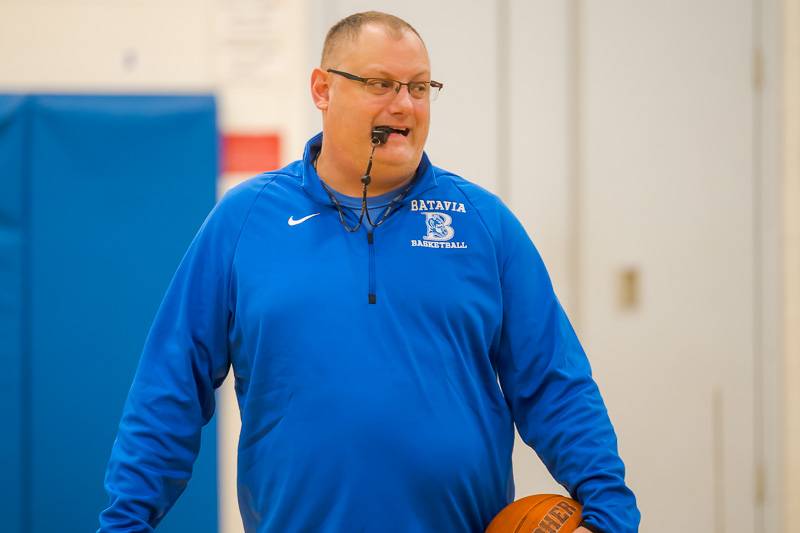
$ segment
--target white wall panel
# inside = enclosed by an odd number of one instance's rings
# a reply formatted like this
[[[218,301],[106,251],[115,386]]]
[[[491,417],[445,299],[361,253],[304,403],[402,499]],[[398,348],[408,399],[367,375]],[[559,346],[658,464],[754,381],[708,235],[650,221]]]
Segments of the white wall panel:
[[[207,90],[212,87],[212,65],[208,39],[211,0],[143,0],[136,2],[105,2],[97,0],[4,0],[0,5],[0,87],[19,90],[60,91]]]
[[[757,221],[760,244],[756,252],[757,268],[760,278],[757,327],[757,349],[760,353],[757,359],[754,442],[756,460],[763,470],[761,484],[756,477],[756,532],[789,532],[791,528],[785,528],[783,501],[783,468],[781,459],[782,435],[781,414],[783,410],[783,338],[784,329],[782,305],[785,287],[782,272],[783,247],[781,225],[783,213],[782,164],[783,112],[782,92],[783,68],[782,61],[783,30],[782,0],[760,0],[755,3],[755,24],[756,42],[759,47],[762,67],[760,89],[756,95],[757,121],[760,134],[756,144],[758,157],[756,171],[755,206],[760,211]],[[800,56],[794,56],[796,65]]]
[[[783,198],[783,222],[782,243],[784,251],[783,264],[784,303],[783,310],[783,324],[786,329],[785,338],[782,384],[782,400],[786,403],[780,419],[785,431],[783,454],[784,476],[783,483],[785,519],[783,532],[787,533],[795,531],[800,520],[800,389],[797,384],[800,379],[800,57],[800,3],[795,0],[785,0],[784,7],[783,63],[785,71],[783,102],[784,119],[783,130],[783,159],[782,164],[784,173],[782,186]]]
[[[511,3],[510,18],[510,120],[511,170],[508,202],[527,229],[545,261],[560,299],[569,312],[574,296],[569,276],[570,238],[574,222],[570,212],[571,152],[573,146],[571,136],[572,73],[569,2],[535,1],[519,0]]]
[[[281,165],[300,158],[305,144],[310,135],[307,125],[314,109],[310,97],[309,82],[310,70],[306,71],[306,58],[308,53],[309,13],[307,0],[211,0],[210,21],[210,47],[213,51],[213,73],[214,85],[219,98],[221,126],[224,131],[242,133],[278,133],[281,137]]]
[[[581,274],[584,341],[595,362],[596,373],[619,433],[621,451],[629,466],[630,482],[640,498],[644,531],[752,531],[754,526],[753,402],[754,338],[754,244],[753,175],[752,3],[744,0],[652,1],[613,0],[601,3],[583,2],[581,11],[583,79],[581,90],[581,178],[584,200]],[[641,275],[641,306],[628,313],[617,306],[616,283],[621,268],[636,267]]]
[[[545,261],[557,293],[568,314],[574,306],[575,288],[571,283],[571,235],[575,222],[570,210],[571,200],[571,105],[572,64],[570,50],[570,2],[516,0],[510,3],[508,26],[510,34],[509,82],[510,112],[509,116],[510,170],[507,202],[523,223]],[[517,434],[513,458],[518,498],[531,494],[546,493],[567,493],[551,477],[539,459]]]

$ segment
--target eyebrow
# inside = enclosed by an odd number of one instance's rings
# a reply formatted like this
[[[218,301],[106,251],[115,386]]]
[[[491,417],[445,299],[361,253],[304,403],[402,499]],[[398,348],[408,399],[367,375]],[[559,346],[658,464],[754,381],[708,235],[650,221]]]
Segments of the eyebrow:
[[[381,69],[377,69],[378,77],[390,79],[396,79],[392,74],[387,71]],[[410,79],[413,80],[418,77],[425,75],[428,77],[430,77],[428,70],[422,70],[412,76]],[[365,69],[368,70],[370,69]]]

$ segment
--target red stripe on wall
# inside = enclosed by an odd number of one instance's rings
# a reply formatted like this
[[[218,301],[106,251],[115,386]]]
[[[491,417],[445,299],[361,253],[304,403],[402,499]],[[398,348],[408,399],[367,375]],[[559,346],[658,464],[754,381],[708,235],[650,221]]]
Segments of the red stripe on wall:
[[[223,172],[261,172],[273,170],[280,167],[280,136],[276,134],[224,134],[222,141],[222,150]]]

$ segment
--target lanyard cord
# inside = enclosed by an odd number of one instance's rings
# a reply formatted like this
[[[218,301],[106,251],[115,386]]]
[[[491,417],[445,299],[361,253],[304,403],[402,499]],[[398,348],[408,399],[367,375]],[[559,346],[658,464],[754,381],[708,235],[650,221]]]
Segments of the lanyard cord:
[[[367,205],[367,187],[371,180],[370,173],[375,149],[377,145],[373,144],[366,172],[361,181],[364,185],[362,195],[362,203],[357,225],[351,227],[347,224],[342,207],[340,203],[326,183],[320,177],[320,182],[337,210],[341,224],[349,232],[355,232],[360,228],[365,214],[369,223],[374,229],[382,224],[397,206],[399,202],[403,200],[410,190],[415,180],[416,179],[412,179],[404,190],[393,198],[387,207],[374,223],[371,219]],[[313,161],[313,166],[316,172],[319,151]]]

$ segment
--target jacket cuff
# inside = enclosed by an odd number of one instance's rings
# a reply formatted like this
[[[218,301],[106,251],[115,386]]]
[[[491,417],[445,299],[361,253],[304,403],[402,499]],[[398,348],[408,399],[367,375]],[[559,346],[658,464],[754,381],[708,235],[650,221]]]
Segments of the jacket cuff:
[[[599,528],[584,521],[583,521],[578,525],[587,529],[593,533],[606,533],[600,529]]]

